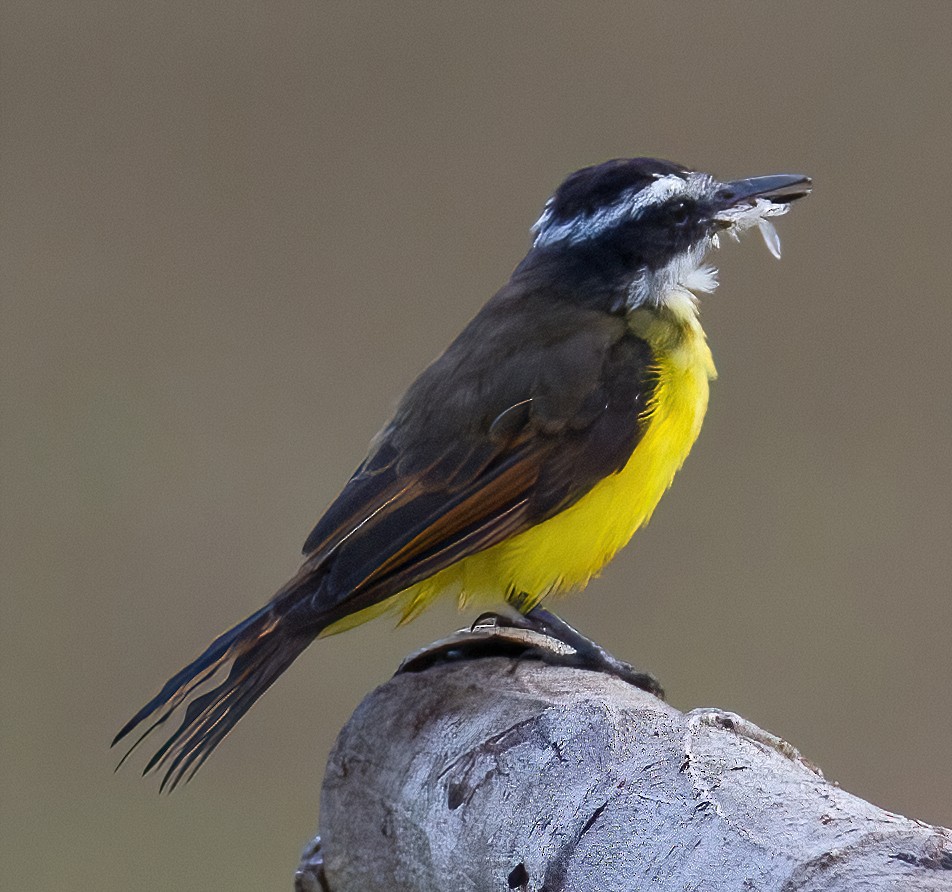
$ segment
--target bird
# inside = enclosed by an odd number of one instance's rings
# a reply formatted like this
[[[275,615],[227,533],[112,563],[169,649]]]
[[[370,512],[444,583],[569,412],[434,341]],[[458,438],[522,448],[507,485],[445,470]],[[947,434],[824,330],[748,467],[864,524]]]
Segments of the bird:
[[[813,188],[810,178],[796,173],[725,181],[670,161],[643,157],[614,159],[575,171],[557,187],[531,230],[530,247],[506,283],[409,387],[358,467],[307,537],[301,569],[262,607],[214,640],[201,655],[178,672],[121,728],[112,745],[140,731],[126,755],[175,713],[182,721],[152,755],[142,774],[163,768],[162,790],[189,780],[253,704],[315,639],[348,629],[388,611],[407,622],[439,596],[455,597],[460,604],[503,602],[530,618],[548,596],[582,590],[649,519],[698,437],[716,370],[698,314],[698,295],[715,290],[718,270],[706,260],[722,239],[758,227],[770,252],[779,257],[780,243],[772,221]]]

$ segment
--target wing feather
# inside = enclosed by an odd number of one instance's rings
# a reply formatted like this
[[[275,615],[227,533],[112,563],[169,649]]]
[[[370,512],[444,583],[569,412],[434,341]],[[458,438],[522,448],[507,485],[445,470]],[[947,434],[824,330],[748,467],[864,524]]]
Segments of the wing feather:
[[[190,777],[251,706],[322,630],[354,613],[376,605],[462,559],[541,522],[578,500],[600,480],[624,466],[644,431],[655,380],[651,350],[628,330],[623,318],[584,309],[556,294],[505,288],[480,312],[461,337],[415,381],[360,467],[308,537],[302,569],[263,608],[222,635],[164,686],[120,731],[114,743],[151,721],[132,747],[182,709],[183,719],[145,769],[165,768],[163,786],[171,788]]]
[[[622,468],[642,435],[655,378],[651,350],[623,327],[608,337],[584,327],[558,345],[546,344],[547,356],[555,356],[563,374],[537,363],[530,381],[521,383],[512,368],[499,368],[488,389],[483,382],[481,399],[495,388],[506,396],[505,405],[495,404],[476,414],[452,370],[438,369],[437,381],[455,381],[456,393],[443,395],[444,417],[432,413],[442,394],[426,392],[426,375],[422,376],[423,387],[411,390],[391,424],[380,434],[372,452],[307,540],[314,550],[292,585],[297,591],[310,590],[300,620],[324,626],[386,599],[472,553],[483,550],[542,521],[578,500],[605,476]],[[462,413],[447,397],[464,404]]]

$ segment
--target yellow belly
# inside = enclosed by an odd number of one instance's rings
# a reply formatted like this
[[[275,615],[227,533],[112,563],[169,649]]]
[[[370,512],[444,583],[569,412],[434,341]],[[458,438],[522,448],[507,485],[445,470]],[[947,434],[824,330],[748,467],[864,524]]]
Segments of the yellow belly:
[[[470,556],[396,596],[396,604],[403,608],[403,622],[413,617],[434,598],[442,594],[456,595],[461,606],[473,600],[495,602],[505,598],[518,602],[521,609],[527,609],[548,595],[582,589],[648,520],[697,438],[708,405],[709,381],[715,374],[712,358],[701,329],[692,313],[690,317],[663,320],[653,315],[640,321],[641,334],[656,351],[658,382],[648,413],[649,421],[646,432],[623,469],[604,480],[570,508],[524,532],[482,552]]]

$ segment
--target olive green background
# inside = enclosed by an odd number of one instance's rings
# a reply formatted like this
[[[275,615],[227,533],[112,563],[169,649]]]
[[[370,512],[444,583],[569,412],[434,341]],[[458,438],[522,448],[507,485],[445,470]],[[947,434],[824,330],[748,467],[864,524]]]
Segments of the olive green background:
[[[288,889],[300,847],[315,830],[322,766],[336,733],[365,693],[387,678],[404,654],[468,621],[445,604],[397,633],[387,620],[312,647],[253,711],[190,786],[165,798],[131,766],[117,774],[107,745],[118,725],[215,634],[255,608],[296,569],[300,544],[406,386],[508,276],[547,195],[570,170],[615,156],[656,154],[728,177],[787,172],[812,174],[816,192],[778,223],[785,259],[775,263],[754,234],[721,250],[722,286],[702,307],[720,373],[702,438],[647,531],[563,614],[616,653],[658,673],[678,708],[713,705],[736,711],[789,740],[845,787],[895,812],[952,824],[952,574],[950,169],[952,4],[900,4],[571,4],[3,3],[2,10],[2,601],[2,865],[11,889]]]

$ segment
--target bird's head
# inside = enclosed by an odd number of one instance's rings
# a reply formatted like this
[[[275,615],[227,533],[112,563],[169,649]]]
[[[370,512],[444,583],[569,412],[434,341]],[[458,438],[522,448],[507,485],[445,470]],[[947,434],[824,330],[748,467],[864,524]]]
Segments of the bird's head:
[[[803,175],[773,175],[723,182],[706,173],[693,171],[679,164],[651,158],[616,159],[572,173],[548,201],[533,229],[533,252],[574,264],[601,264],[614,280],[623,282],[627,308],[693,300],[694,292],[714,290],[717,270],[702,263],[709,249],[719,246],[719,234],[726,233],[736,237],[746,229],[758,226],[770,251],[779,258],[780,243],[770,219],[787,212],[790,202],[809,193],[811,180]]]

